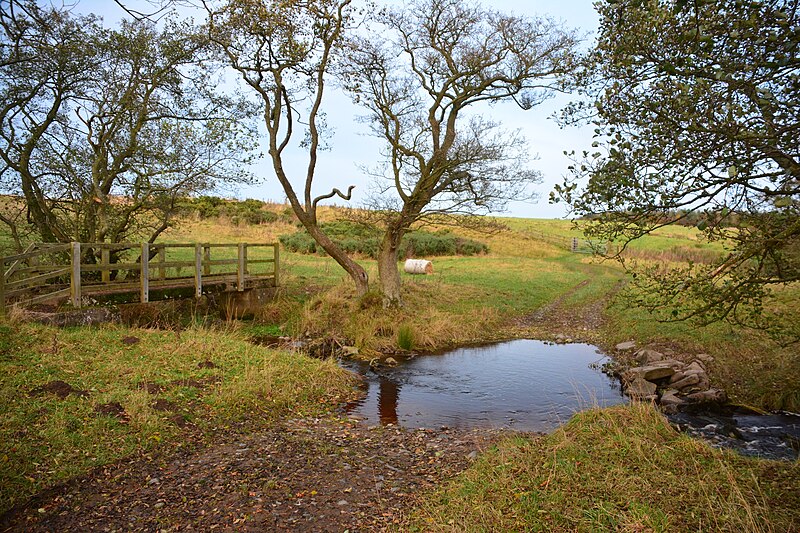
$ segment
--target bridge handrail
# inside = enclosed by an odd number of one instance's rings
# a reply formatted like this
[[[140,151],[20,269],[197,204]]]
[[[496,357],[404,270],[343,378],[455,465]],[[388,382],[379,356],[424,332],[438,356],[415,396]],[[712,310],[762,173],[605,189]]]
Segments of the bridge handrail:
[[[202,295],[204,280],[234,279],[238,291],[243,291],[248,280],[271,277],[278,286],[279,258],[279,245],[275,243],[85,243],[73,242],[65,244],[38,244],[29,246],[23,253],[0,258],[0,313],[4,313],[7,301],[17,296],[20,304],[30,304],[63,295],[69,290],[69,299],[73,307],[80,308],[82,289],[114,288],[129,287],[139,289],[141,302],[149,302],[150,282],[160,285],[167,281],[186,282],[187,286],[194,285],[196,298]],[[168,249],[194,249],[193,259],[166,261]],[[114,262],[111,252],[122,252],[132,250],[139,255],[134,262]],[[248,248],[273,248],[272,258],[248,258]],[[236,258],[211,259],[212,249],[236,249]],[[251,274],[249,266],[273,264],[272,270],[259,274]],[[94,252],[90,257],[96,257],[99,250],[99,263],[83,263],[84,253],[88,248]],[[126,272],[134,274],[126,274],[124,281],[112,279],[112,272]],[[100,279],[84,280],[83,274],[100,272]],[[181,275],[180,269],[191,268],[192,276]],[[168,269],[177,269],[177,275],[168,275]],[[223,267],[221,272],[213,272],[212,267]],[[157,270],[156,276],[151,275],[150,269]],[[226,266],[235,268],[224,270]]]

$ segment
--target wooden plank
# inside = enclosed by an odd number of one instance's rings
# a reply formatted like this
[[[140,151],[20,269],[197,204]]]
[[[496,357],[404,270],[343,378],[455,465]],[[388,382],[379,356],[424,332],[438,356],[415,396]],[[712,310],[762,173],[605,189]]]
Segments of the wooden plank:
[[[65,297],[69,296],[71,292],[71,288],[67,288],[61,290],[52,292],[47,294],[41,295],[26,300],[22,303],[29,305],[46,301],[53,299]]]
[[[202,295],[202,270],[203,250],[202,245],[196,243],[195,248],[195,297],[199,299]]]
[[[54,271],[12,282],[6,283],[6,289],[11,290],[23,287],[32,286],[33,289],[39,282],[43,282],[48,280],[71,272],[71,267],[62,267],[60,270]]]
[[[166,248],[163,246],[159,246],[157,250],[158,255],[159,271],[159,278],[164,280],[167,276],[165,262],[166,264]]]
[[[101,248],[101,266],[105,267],[109,266],[110,262],[110,250],[107,248]],[[104,283],[110,283],[110,270],[103,269],[101,272],[101,278]]]
[[[81,306],[81,243],[74,242],[70,244],[72,248],[71,259],[71,302],[74,307],[79,309]]]
[[[141,269],[140,282],[141,286],[140,291],[140,303],[149,303],[149,250],[150,246],[147,242],[141,245]]]
[[[206,244],[203,247],[203,266],[204,264],[203,273],[205,275],[211,275],[211,264],[210,245]]]
[[[240,292],[244,291],[245,279],[246,251],[246,243],[239,243],[238,248],[237,282],[237,291]]]
[[[6,312],[5,300],[6,296],[5,283],[6,272],[4,260],[0,260],[0,316],[5,316]]]
[[[58,245],[50,246],[45,249],[41,250],[36,250],[17,255],[7,256],[4,258],[6,263],[12,262],[46,254],[67,251],[71,249],[71,244],[65,244],[63,245]]]
[[[273,249],[274,267],[273,271],[274,279],[274,284],[276,288],[279,284],[279,243],[273,243]]]

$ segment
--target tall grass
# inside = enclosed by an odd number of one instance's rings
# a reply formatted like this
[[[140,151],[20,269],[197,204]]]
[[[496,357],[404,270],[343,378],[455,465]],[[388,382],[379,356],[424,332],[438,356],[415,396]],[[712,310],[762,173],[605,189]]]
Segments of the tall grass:
[[[258,414],[254,419],[266,423],[289,412],[300,414],[319,413],[353,394],[352,378],[332,361],[319,361],[299,354],[266,349],[246,343],[232,330],[213,330],[197,327],[177,332],[118,327],[59,329],[29,324],[16,324],[0,328],[0,512],[43,488],[139,450],[152,448],[165,441],[180,446],[186,433],[198,433]],[[35,389],[59,379],[78,391],[63,398]],[[98,410],[115,401],[124,411],[124,416],[103,415]]]
[[[729,452],[716,450],[671,428],[656,410],[645,403],[604,409],[592,409],[575,415],[565,426],[543,438],[516,437],[505,440],[479,458],[476,464],[445,487],[426,498],[406,526],[417,531],[649,531],[657,532],[704,531],[768,532],[794,530],[800,523],[800,468],[798,464],[750,460]]]

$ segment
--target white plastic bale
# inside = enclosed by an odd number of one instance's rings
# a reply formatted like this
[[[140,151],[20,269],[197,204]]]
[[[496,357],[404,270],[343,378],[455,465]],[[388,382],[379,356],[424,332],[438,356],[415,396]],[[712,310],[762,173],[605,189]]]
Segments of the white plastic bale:
[[[404,272],[411,274],[433,274],[433,267],[432,262],[428,260],[416,259],[407,259],[404,266]]]

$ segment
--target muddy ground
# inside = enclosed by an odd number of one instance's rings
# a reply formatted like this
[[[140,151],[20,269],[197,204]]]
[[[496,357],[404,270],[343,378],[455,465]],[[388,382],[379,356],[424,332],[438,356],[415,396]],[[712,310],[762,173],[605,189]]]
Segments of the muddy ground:
[[[175,450],[164,449],[153,455],[143,454],[115,463],[41,493],[23,506],[0,516],[0,531],[300,531],[341,532],[398,530],[412,508],[420,503],[426,492],[464,470],[480,453],[504,435],[499,429],[463,430],[450,428],[404,429],[394,426],[372,427],[343,415],[322,419],[287,420],[266,428],[254,421],[238,429],[219,430],[204,436],[194,434],[192,428],[185,428],[187,445]],[[540,310],[509,325],[517,336],[591,338],[601,325],[603,302],[597,302],[582,309],[564,310],[562,301],[583,285],[578,285],[568,294]]]
[[[163,451],[156,456],[142,455],[114,464],[39,495],[22,508],[10,511],[0,522],[1,531],[313,531],[384,531],[394,528],[427,490],[462,471],[479,453],[501,436],[497,430],[456,430],[448,428],[405,430],[394,426],[372,427],[342,416],[323,419],[288,420],[270,428],[247,433],[219,435],[212,442],[189,451]]]

